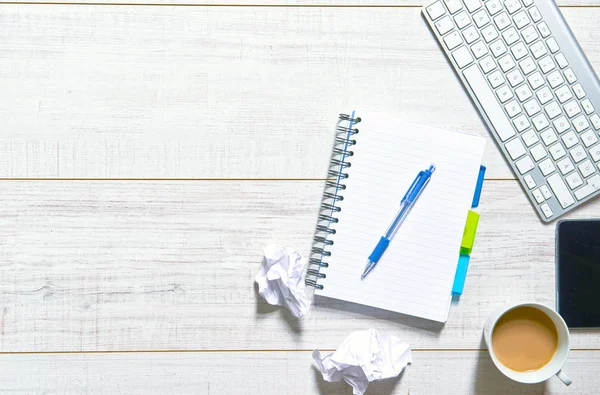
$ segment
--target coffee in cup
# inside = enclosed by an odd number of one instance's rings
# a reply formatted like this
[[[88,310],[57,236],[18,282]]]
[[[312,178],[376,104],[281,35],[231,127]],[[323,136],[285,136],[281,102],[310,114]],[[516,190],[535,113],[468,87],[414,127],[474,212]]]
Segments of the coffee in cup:
[[[537,370],[548,364],[554,356],[558,347],[558,333],[556,327],[550,317],[538,309],[527,306],[522,306],[511,310],[502,315],[496,324],[492,333],[492,340],[493,350],[499,362],[514,371],[525,372]]]
[[[524,383],[538,383],[546,380],[555,375],[568,386],[572,382],[561,369],[566,361],[569,351],[569,331],[564,321],[557,312],[545,306],[535,303],[523,303],[500,309],[491,315],[486,322],[484,329],[484,337],[492,360],[497,368],[508,377],[516,381]]]

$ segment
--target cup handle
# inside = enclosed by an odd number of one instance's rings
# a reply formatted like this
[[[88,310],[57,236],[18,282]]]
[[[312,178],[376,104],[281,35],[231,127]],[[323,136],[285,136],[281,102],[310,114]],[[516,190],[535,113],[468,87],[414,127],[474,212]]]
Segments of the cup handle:
[[[567,386],[571,385],[572,382],[570,378],[561,370],[559,370],[556,374],[557,377]]]

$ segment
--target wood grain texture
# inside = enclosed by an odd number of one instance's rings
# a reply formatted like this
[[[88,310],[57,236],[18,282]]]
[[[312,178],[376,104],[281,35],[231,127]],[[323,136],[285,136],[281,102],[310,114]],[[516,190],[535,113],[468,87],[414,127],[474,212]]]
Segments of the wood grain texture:
[[[24,3],[45,4],[92,4],[125,5],[137,4],[142,5],[158,5],[211,6],[267,6],[290,7],[382,7],[388,8],[401,7],[420,7],[425,4],[429,4],[433,0],[304,0],[300,1],[286,0],[118,0],[80,0],[76,1],[72,0],[2,0],[0,4]],[[558,4],[565,7],[581,7],[600,6],[600,0],[557,0]]]
[[[236,394],[242,385],[245,393],[352,395],[352,389],[344,383],[326,383],[314,366],[310,352],[236,352],[232,353],[128,353],[122,354],[0,355],[0,392],[18,395],[59,394],[137,394],[141,395],[164,394]],[[564,369],[573,380],[573,384],[566,388],[556,377],[543,384],[525,385],[512,382],[497,371],[486,352],[470,351],[452,352],[413,352],[413,361],[398,378],[371,383],[366,394],[390,395],[394,394],[427,395],[435,394],[454,395],[543,395],[591,395],[600,384],[597,372],[600,366],[597,352],[584,351],[572,352]]]
[[[287,350],[337,347],[348,331],[373,327],[394,332],[416,348],[480,349],[482,324],[490,312],[507,303],[529,300],[554,305],[554,226],[541,224],[515,181],[490,181],[484,186],[479,229],[463,297],[451,309],[449,321],[443,326],[416,318],[319,297],[310,315],[298,320],[279,308],[268,305],[257,295],[253,280],[262,258],[262,247],[271,242],[293,246],[305,255],[309,250],[322,190],[322,181],[257,182],[247,181],[182,182],[4,181],[0,192],[0,351],[176,350]],[[600,348],[600,339],[595,332],[573,332],[572,348]],[[584,218],[594,216],[600,206],[600,201],[576,211],[571,217]]]
[[[324,178],[333,140],[331,131],[338,112],[350,109],[379,109],[420,123],[489,136],[485,161],[489,178],[514,178],[416,8],[178,7],[108,7],[33,5],[2,5],[0,16],[0,83],[4,93],[0,99],[0,178]],[[566,8],[564,13],[594,66],[600,65],[598,20],[600,8]]]

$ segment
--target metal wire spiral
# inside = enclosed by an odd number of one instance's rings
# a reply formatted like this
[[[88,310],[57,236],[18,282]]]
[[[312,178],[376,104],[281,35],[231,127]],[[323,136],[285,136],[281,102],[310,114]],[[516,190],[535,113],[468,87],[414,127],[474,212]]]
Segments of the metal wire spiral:
[[[340,192],[346,189],[346,185],[341,182],[349,177],[347,170],[352,164],[347,160],[355,154],[350,148],[356,144],[355,136],[360,132],[354,126],[361,121],[358,117],[354,118],[346,114],[340,114],[336,129],[335,143],[328,173],[329,180],[325,182],[325,189],[314,237],[309,264],[306,274],[305,284],[318,289],[323,289],[324,285],[317,282],[327,277],[320,269],[329,267],[329,263],[322,260],[332,254],[327,248],[335,244],[332,238],[337,232],[332,226],[338,222],[336,215],[342,209],[336,204],[344,199]]]

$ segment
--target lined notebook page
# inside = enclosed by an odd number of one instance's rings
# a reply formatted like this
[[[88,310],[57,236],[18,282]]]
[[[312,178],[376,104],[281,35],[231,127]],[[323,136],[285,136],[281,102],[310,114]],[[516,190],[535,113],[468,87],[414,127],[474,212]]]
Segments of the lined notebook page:
[[[484,150],[485,141],[482,137],[447,131],[388,118],[378,114],[356,112],[363,120],[356,126],[361,130],[355,137],[354,155],[349,159],[351,166],[347,171],[349,178],[341,182],[347,185],[341,193],[345,199],[337,204],[342,209],[337,215],[339,222],[331,226],[336,229],[336,234],[329,237],[334,243],[329,249],[332,255],[327,260],[330,266],[321,270],[327,277],[318,281],[325,289],[316,291],[320,295],[371,306],[442,322],[446,321],[451,300],[451,292],[459,255],[459,251],[468,211],[471,205]],[[360,277],[366,265],[368,257],[396,214],[401,200],[419,171],[426,169],[433,162],[437,168],[431,180],[395,236],[375,269],[361,282]]]

